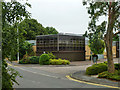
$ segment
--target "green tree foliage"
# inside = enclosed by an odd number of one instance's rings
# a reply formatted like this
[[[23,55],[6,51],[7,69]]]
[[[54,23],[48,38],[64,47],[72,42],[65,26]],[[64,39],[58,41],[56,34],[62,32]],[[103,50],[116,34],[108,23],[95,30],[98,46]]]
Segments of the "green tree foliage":
[[[55,28],[51,27],[47,27],[45,28],[48,34],[58,34],[58,32]]]
[[[94,39],[96,40],[91,40],[91,44],[89,41],[89,46],[91,50],[95,55],[98,54],[103,54],[105,48],[105,44],[103,40],[99,39]]]
[[[116,35],[113,37],[113,41],[119,41],[119,37],[120,36]]]
[[[30,13],[26,10],[26,6],[32,7],[28,3],[22,4],[14,0],[11,0],[11,2],[7,2],[3,1],[2,4],[2,83],[3,81],[2,86],[3,89],[7,89],[12,90],[13,88],[12,86],[14,81],[16,83],[18,82],[14,79],[18,76],[18,72],[11,68],[8,68],[6,61],[5,63],[5,58],[9,58],[7,59],[11,60],[11,55],[14,55],[16,52],[18,46],[17,43],[17,39],[18,35],[17,30],[18,23],[24,18],[28,18],[30,15]],[[20,33],[19,35],[20,41],[23,41],[23,39]],[[9,74],[8,72],[9,70]]]
[[[26,53],[27,53],[29,57],[30,56],[34,56],[34,53],[32,45],[33,47],[33,45],[26,41],[24,43],[20,43],[20,48],[19,46],[20,51],[19,49],[20,54],[20,58],[21,60]]]
[[[25,19],[20,23],[19,28],[22,32],[21,32],[27,41],[28,40],[35,40],[36,36],[38,35],[42,35],[53,34],[57,34],[58,32],[55,28],[51,27],[46,27],[46,28],[41,25],[43,24],[38,23],[38,21],[34,19]],[[23,31],[24,29],[24,33]]]
[[[36,36],[39,35],[43,35],[47,34],[46,30],[45,29],[42,25],[43,24],[38,23],[38,21],[34,19],[24,19],[21,23],[20,22],[19,29],[23,31],[24,30],[23,34],[22,32],[21,32],[27,41],[28,40],[35,40]]]
[[[118,18],[120,14],[119,9],[120,8],[118,4],[118,2],[96,2],[92,1],[92,0],[88,2],[89,1],[84,0],[83,5],[86,5],[87,7],[88,13],[90,16],[88,17],[92,20],[89,23],[89,28],[88,26],[89,33],[86,32],[85,35],[88,35],[86,36],[90,37],[94,34],[102,33],[105,43],[106,47],[107,54],[108,68],[108,72],[113,73],[114,73],[115,70],[113,60],[112,45],[112,41],[115,34],[120,32],[117,32],[118,28],[120,25],[119,21],[118,23]],[[97,23],[100,19],[100,17],[108,17],[108,19],[104,20],[101,22]],[[116,32],[116,33],[112,33],[115,32]]]
[[[100,35],[96,34],[95,34],[90,38],[89,42],[89,46],[91,50],[95,55],[99,54],[103,54],[105,48],[105,44],[103,40],[101,39],[101,35],[99,34]]]

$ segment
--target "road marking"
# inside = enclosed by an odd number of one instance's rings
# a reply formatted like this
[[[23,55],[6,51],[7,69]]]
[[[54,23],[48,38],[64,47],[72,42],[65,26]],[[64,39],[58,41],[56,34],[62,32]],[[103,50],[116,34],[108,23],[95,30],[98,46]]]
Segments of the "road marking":
[[[14,64],[14,66],[11,64],[7,63],[9,66],[17,67],[19,66],[15,66]]]
[[[65,76],[70,80],[82,83],[93,85],[106,87],[111,88],[120,88],[118,87],[117,87],[106,85],[99,84],[93,83],[82,81],[75,79],[72,78],[68,75]]]
[[[56,78],[60,78],[58,77],[45,74],[42,74],[37,72],[33,72],[29,70],[24,69],[17,66],[13,66],[13,65],[8,63],[9,66],[17,67],[22,70],[33,73],[45,76]]]
[[[120,89],[120,87],[116,87],[112,86],[99,84],[93,83],[82,81],[75,79],[72,78],[68,75],[65,76],[70,80],[82,83],[93,85],[106,87],[111,88],[116,88]],[[22,70],[26,71],[37,74],[41,75],[55,78],[59,78],[59,77],[47,75],[48,74],[43,74],[35,72],[34,72],[27,70],[24,69],[14,65],[14,66],[13,65],[8,63],[9,67],[10,66],[17,67]]]

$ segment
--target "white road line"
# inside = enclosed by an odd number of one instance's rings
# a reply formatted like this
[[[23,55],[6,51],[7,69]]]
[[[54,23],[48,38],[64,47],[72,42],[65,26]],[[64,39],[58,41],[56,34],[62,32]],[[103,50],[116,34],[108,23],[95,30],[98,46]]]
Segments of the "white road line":
[[[35,72],[28,70],[24,69],[20,67],[16,67],[18,68],[25,71],[37,74],[50,77],[56,78],[60,78],[58,77],[45,74],[40,74],[42,73]]]

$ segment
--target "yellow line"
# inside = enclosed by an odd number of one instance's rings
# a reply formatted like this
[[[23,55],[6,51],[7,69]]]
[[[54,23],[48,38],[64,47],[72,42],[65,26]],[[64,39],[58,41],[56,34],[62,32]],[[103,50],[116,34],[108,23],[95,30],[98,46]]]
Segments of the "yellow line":
[[[9,66],[17,67],[17,66],[7,63]]]
[[[69,75],[66,75],[67,78],[74,81],[82,83],[84,83],[92,85],[101,86],[111,88],[120,88],[118,87],[111,86],[105,85],[104,85],[93,83],[82,81],[71,78]]]
[[[84,83],[92,85],[101,86],[111,88],[120,88],[118,87],[111,86],[107,85],[104,85],[93,83],[82,81],[71,78],[69,75],[66,75],[67,78],[74,81],[82,83]],[[7,63],[9,66],[13,66],[14,65]],[[18,67],[16,66],[14,66],[14,67]]]

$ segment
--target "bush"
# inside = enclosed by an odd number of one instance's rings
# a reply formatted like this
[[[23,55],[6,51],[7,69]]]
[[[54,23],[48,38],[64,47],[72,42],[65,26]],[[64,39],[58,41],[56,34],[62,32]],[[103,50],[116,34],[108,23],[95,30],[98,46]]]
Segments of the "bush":
[[[86,69],[86,74],[89,75],[98,75],[96,74],[100,73],[104,71],[107,71],[107,65],[104,63],[98,63],[100,64],[95,64],[91,66]]]
[[[39,64],[39,56],[33,56],[29,58],[30,62],[30,64]]]
[[[24,58],[19,61],[19,64],[29,64],[30,62],[29,56],[28,55],[24,55]]]
[[[120,81],[120,70],[116,70],[115,73],[109,73],[108,71],[104,71],[104,72],[98,74],[98,78],[105,78],[115,80]]]
[[[115,69],[118,70],[120,70],[120,63],[115,63],[117,64],[113,64],[115,65]]]
[[[27,56],[25,57],[21,60],[20,59],[19,64],[39,64],[39,57],[38,56],[34,56],[30,57]]]
[[[55,59],[56,57],[57,56],[53,55],[53,53],[48,53],[50,59]]]
[[[30,61],[29,60],[24,58],[25,59],[20,60],[19,63],[20,64],[30,64]]]
[[[65,60],[59,59],[50,59],[50,64],[53,65],[67,65],[71,63],[69,61],[64,59]]]
[[[42,65],[48,65],[50,63],[50,59],[48,54],[42,54],[39,59],[39,64]]]
[[[120,63],[115,63],[114,65],[116,70],[120,70]],[[106,61],[103,63],[108,64],[108,62]]]

